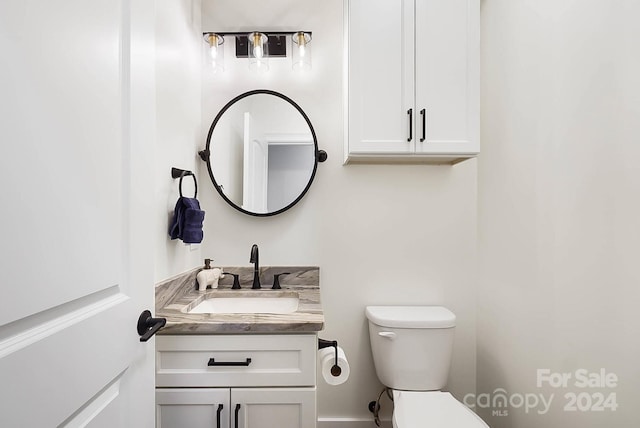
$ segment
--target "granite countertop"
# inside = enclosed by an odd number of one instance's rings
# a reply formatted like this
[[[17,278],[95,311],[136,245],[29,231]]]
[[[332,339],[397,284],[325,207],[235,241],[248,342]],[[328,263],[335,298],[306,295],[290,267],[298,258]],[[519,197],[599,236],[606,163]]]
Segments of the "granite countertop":
[[[252,290],[253,267],[225,267],[224,271],[240,274],[241,290],[231,290],[233,275],[227,275],[219,281],[218,289],[209,289],[202,292],[198,291],[195,278],[200,268],[188,272],[160,283],[156,287],[156,316],[168,319],[166,325],[157,333],[161,335],[190,335],[256,333],[287,333],[316,332],[322,330],[324,325],[324,317],[320,301],[319,278],[319,267],[265,267],[260,269],[261,282],[263,286],[263,290]],[[287,294],[298,293],[299,303],[297,311],[287,314],[191,314],[187,312],[205,299],[217,296],[221,297],[240,296],[255,296],[268,297],[270,292]],[[290,272],[280,278],[282,290],[271,290],[273,273]]]

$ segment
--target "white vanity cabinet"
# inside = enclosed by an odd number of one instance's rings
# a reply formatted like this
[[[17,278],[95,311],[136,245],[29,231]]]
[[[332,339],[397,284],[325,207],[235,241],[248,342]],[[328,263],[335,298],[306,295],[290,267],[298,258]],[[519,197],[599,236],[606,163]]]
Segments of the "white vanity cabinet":
[[[316,366],[317,336],[313,334],[266,335],[246,335],[158,336],[156,342],[156,426],[164,428],[190,427],[225,428],[265,428],[278,427],[301,428],[316,428]]]
[[[479,0],[345,0],[345,55],[346,73],[345,108],[345,162],[388,160],[433,163],[454,163],[476,155],[479,151]]]

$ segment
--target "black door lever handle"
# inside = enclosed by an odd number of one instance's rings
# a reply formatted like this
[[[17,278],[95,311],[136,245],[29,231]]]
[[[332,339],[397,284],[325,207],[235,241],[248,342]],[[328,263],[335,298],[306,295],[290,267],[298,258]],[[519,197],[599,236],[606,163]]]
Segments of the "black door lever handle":
[[[141,314],[138,320],[137,327],[138,334],[141,336],[140,339],[141,342],[146,342],[162,328],[166,323],[166,318],[152,318],[150,310],[144,310]]]

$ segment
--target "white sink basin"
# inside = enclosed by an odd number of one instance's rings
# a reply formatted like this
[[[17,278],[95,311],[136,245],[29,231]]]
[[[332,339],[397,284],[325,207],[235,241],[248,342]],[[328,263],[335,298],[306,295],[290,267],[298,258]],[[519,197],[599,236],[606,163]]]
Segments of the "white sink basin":
[[[276,295],[270,296],[234,296],[218,296],[209,298],[201,302],[188,312],[194,314],[208,313],[231,314],[263,314],[267,313],[272,314],[287,314],[297,311],[299,299],[294,295],[289,294],[285,296]]]

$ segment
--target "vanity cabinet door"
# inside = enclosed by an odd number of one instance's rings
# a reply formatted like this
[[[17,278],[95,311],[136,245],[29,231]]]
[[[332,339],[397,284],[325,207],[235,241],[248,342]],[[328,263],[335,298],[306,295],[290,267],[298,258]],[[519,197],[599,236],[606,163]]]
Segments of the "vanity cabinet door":
[[[409,153],[414,151],[415,136],[410,126],[415,123],[414,94],[414,33],[413,0],[351,0],[345,3],[347,17],[348,51],[348,119],[347,124],[348,152],[352,154],[381,153]]]
[[[199,388],[166,388],[156,390],[156,428],[180,428],[184,427],[195,428],[226,428],[230,427],[231,408],[230,403],[230,390],[226,388],[211,389]]]
[[[416,129],[417,136],[416,153],[447,154],[453,153],[472,154],[479,152],[479,0],[416,0],[416,25],[415,29],[416,49]]]
[[[233,410],[232,423],[231,428],[272,428],[276,427],[297,428],[316,428],[316,411],[315,388],[235,388],[230,391]],[[237,414],[237,424],[235,419]]]

